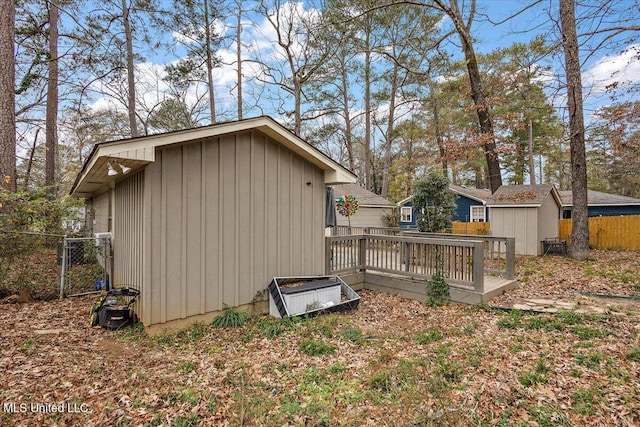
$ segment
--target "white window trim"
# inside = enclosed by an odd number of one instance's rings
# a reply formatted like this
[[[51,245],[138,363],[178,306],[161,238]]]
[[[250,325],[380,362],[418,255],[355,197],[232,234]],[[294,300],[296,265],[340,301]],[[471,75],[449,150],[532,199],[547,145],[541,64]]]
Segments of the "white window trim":
[[[486,222],[486,207],[482,205],[473,205],[471,206],[470,207],[470,218],[471,222]],[[474,215],[474,210],[479,211],[482,210],[481,220],[479,216]]]
[[[410,206],[404,206],[400,208],[400,222],[407,223],[411,223],[412,221],[412,207]],[[405,219],[405,214],[408,219]],[[408,211],[408,215],[406,215],[407,210]]]

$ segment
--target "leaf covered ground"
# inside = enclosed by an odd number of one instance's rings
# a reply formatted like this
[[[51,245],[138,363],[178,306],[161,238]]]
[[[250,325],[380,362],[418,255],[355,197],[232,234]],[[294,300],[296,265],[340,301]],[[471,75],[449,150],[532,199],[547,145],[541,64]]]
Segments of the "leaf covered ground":
[[[582,298],[582,293],[640,296],[640,253],[592,251],[590,261],[578,262],[559,257],[519,258],[517,270],[523,286],[479,307],[453,305],[437,308],[392,295],[362,290],[360,308],[349,313],[324,315],[304,320],[281,320],[266,316],[254,316],[240,328],[218,328],[200,323],[177,334],[147,336],[141,328],[112,331],[89,327],[87,314],[96,297],[83,297],[54,301],[0,305],[0,426],[40,425],[293,426],[640,426],[640,301],[624,298],[625,308],[613,307],[598,315],[561,311],[552,315],[501,309],[520,299],[543,295],[550,298]]]

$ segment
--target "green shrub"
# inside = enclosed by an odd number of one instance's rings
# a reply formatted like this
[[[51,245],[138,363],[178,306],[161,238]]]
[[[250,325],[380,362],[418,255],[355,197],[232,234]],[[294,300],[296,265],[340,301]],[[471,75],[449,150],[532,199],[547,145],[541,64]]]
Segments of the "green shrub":
[[[448,303],[450,299],[450,295],[449,286],[446,282],[439,267],[436,272],[432,277],[430,281],[427,282],[427,304],[432,307],[439,307]]]

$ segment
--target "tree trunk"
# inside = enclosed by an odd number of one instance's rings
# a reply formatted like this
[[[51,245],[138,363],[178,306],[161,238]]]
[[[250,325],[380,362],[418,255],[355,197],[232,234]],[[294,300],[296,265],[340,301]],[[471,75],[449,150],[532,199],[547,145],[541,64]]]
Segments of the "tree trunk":
[[[57,192],[54,186],[56,179],[57,142],[58,89],[58,22],[59,10],[57,5],[52,1],[49,5],[49,60],[48,65],[49,73],[47,85],[47,93],[45,133],[46,136],[45,141],[46,154],[45,165],[45,184],[48,188],[48,195],[55,197]]]
[[[349,104],[349,77],[346,69],[346,65],[343,60],[341,70],[341,79],[342,101],[344,107],[345,133],[345,144],[347,152],[349,168],[351,171],[355,171],[355,162],[353,146],[353,140],[351,118]]]
[[[528,119],[528,161],[529,169],[530,185],[536,185],[536,179],[534,158],[533,149],[533,122],[530,116]]]
[[[237,108],[238,120],[242,120],[243,116],[243,107],[242,76],[242,58],[241,51],[242,45],[241,40],[242,26],[241,22],[242,14],[242,2],[238,0],[237,5],[238,9],[237,16],[237,29],[236,27],[237,34],[236,38],[237,60]]]
[[[387,123],[384,152],[384,165],[382,173],[382,181],[381,196],[385,199],[387,196],[390,178],[392,162],[392,145],[394,137],[395,114],[396,106],[396,96],[398,89],[398,76],[399,68],[396,62],[394,66],[391,77],[391,81],[388,118]]]
[[[211,119],[211,124],[216,123],[216,113],[215,96],[213,74],[213,54],[211,50],[211,34],[209,10],[209,0],[204,0],[205,39],[206,47],[206,54],[207,70],[208,82],[209,100]]]
[[[496,191],[502,184],[500,166],[491,119],[482,88],[482,84],[480,76],[479,67],[468,28],[464,25],[457,2],[459,0],[450,0],[451,8],[447,8],[442,5],[442,10],[448,13],[454,24],[460,39],[467,67],[470,82],[472,99],[473,99],[479,123],[481,133],[484,138],[483,146],[488,170],[490,188],[492,193]]]
[[[576,29],[574,0],[560,0],[560,15],[563,47],[564,51],[568,98],[572,185],[573,204],[572,221],[572,242],[570,254],[573,259],[583,260],[588,257],[589,249],[589,236],[587,202],[587,181],[584,124],[580,62]]]
[[[123,16],[123,25],[125,33],[126,47],[127,72],[128,92],[128,115],[131,132],[131,137],[137,137],[138,133],[136,115],[136,99],[135,82],[134,63],[133,42],[129,16],[129,9],[127,4],[127,0],[122,0]]]
[[[14,51],[15,29],[15,0],[2,0],[0,4],[0,59],[0,106],[0,188],[10,191],[16,191],[16,132],[15,109],[15,55]]]
[[[364,152],[364,179],[365,189],[370,190],[372,185],[371,178],[372,155],[371,148],[371,59],[370,36],[370,32],[367,28],[365,39],[364,87],[365,91],[364,95],[365,121]]]

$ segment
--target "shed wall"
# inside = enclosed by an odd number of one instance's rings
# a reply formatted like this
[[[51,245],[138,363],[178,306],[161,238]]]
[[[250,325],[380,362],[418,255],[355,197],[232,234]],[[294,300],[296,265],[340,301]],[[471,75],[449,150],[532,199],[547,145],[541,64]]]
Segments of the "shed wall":
[[[384,215],[392,213],[394,209],[393,207],[386,208],[382,207],[361,207],[357,211],[355,215],[350,218],[352,227],[387,227],[388,225],[384,218]],[[340,226],[348,226],[349,222],[348,218],[336,212],[336,224]]]
[[[144,308],[141,318],[147,326],[250,303],[258,292],[266,289],[270,280],[275,276],[319,275],[324,273],[324,172],[259,132],[245,132],[194,143],[159,149],[155,161],[146,168],[144,199],[149,211],[149,220],[145,230],[146,260],[145,288],[142,297]]]
[[[538,255],[538,208],[532,207],[491,207],[491,234],[495,236],[515,238],[515,253],[519,255]]]
[[[143,204],[144,178],[144,172],[139,172],[116,184],[114,211],[114,227],[112,243],[114,259],[113,284],[117,286],[127,286],[141,289],[143,282],[143,242],[144,222],[145,218]]]
[[[552,196],[549,194],[539,209],[539,217],[537,241],[538,245],[538,251],[537,255],[541,255],[543,251],[541,242],[548,238],[555,238],[559,236],[559,228],[560,208]]]

